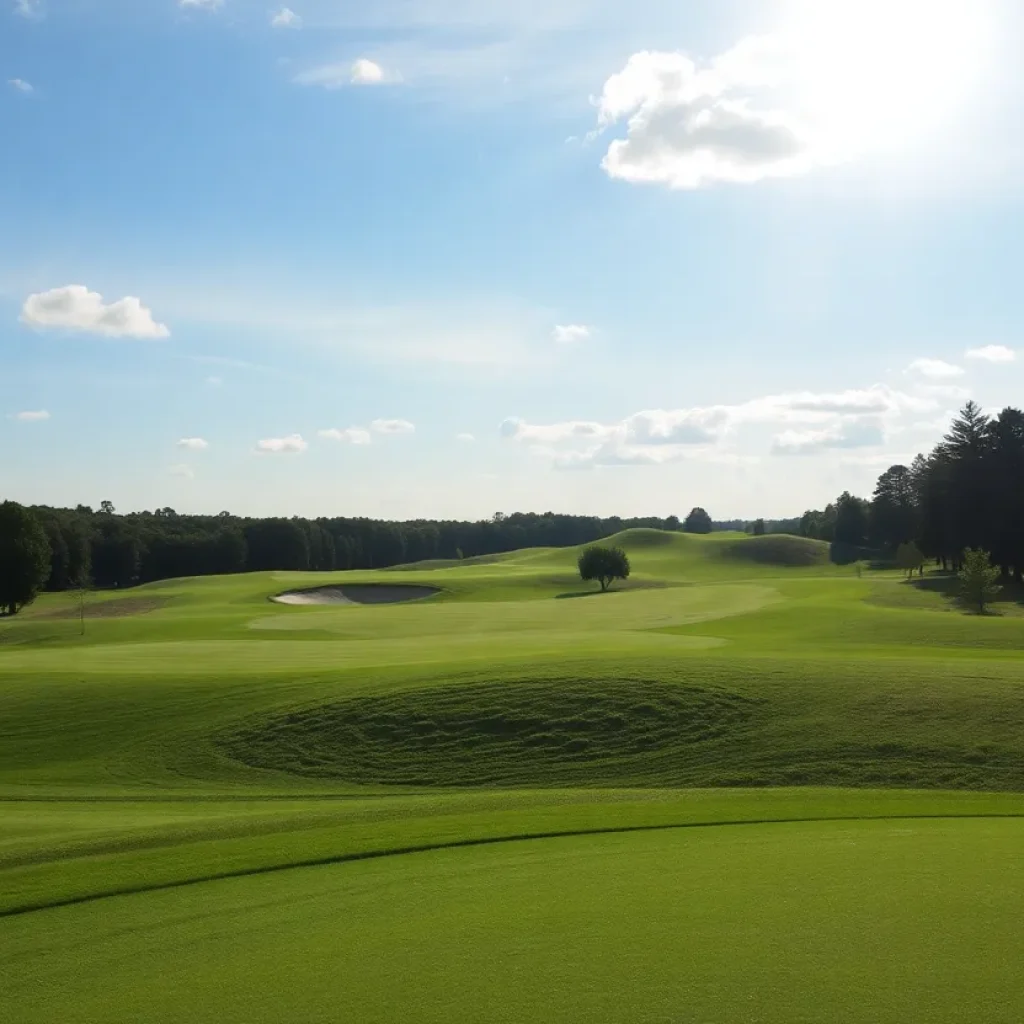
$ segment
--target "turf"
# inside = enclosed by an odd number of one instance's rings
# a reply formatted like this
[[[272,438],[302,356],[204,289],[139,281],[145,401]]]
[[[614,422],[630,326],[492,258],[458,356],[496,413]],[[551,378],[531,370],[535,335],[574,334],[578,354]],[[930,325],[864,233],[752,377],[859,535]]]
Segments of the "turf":
[[[7,995],[22,1022],[119,1020],[241,1022],[358,1020],[363,1021],[666,1021],[1014,1021],[1024,998],[1019,921],[1024,905],[1018,854],[1024,833],[1021,820],[944,820],[759,825],[509,843],[293,871],[276,877],[224,880],[8,920]]]
[[[439,595],[415,605],[293,609],[268,600],[282,591],[334,584],[395,583],[395,573],[271,574],[168,581],[121,594],[89,595],[83,637],[75,595],[48,595],[0,628],[0,968],[18,1020],[543,1019],[634,1020],[1019,1019],[1024,999],[1002,970],[998,944],[1017,955],[1007,920],[1020,909],[1007,854],[1024,807],[1024,617],[1012,593],[987,617],[953,611],[943,576],[919,582],[829,565],[819,544],[729,535],[699,538],[636,530],[617,538],[635,566],[629,586],[598,595],[574,578],[575,550],[540,549],[466,562],[402,567],[402,583],[439,587]],[[535,956],[510,952],[501,935],[521,935],[528,924]],[[880,936],[849,950],[844,938],[875,921]],[[750,964],[723,937],[727,926],[744,936]],[[742,858],[756,849],[770,886]],[[979,950],[957,963],[952,943]],[[840,1012],[814,1016],[827,995]],[[930,946],[939,921],[950,944]],[[910,984],[913,964],[932,988]],[[780,943],[795,927],[805,943]],[[818,879],[797,893],[792,878]],[[694,829],[730,821],[744,828]],[[525,993],[520,978],[542,979]]]

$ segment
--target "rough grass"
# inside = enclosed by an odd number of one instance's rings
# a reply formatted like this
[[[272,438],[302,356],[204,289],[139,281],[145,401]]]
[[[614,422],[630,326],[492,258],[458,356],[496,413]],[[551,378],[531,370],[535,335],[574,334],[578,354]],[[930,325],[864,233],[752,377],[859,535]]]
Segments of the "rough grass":
[[[254,766],[352,782],[412,786],[531,786],[612,785],[628,780],[670,784],[701,758],[701,746],[717,739],[735,742],[760,703],[751,697],[639,679],[549,680],[541,683],[511,679],[496,683],[482,683],[361,697],[277,716],[224,737],[225,749],[240,760]]]

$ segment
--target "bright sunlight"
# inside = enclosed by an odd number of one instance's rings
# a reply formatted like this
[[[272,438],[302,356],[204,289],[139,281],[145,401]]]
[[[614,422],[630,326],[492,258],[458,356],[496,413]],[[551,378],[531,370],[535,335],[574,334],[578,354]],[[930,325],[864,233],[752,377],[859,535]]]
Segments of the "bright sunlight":
[[[791,0],[785,35],[794,41],[795,75],[802,105],[811,110],[828,145],[845,152],[872,149],[910,140],[939,129],[969,98],[980,82],[992,38],[992,11],[987,0]]]

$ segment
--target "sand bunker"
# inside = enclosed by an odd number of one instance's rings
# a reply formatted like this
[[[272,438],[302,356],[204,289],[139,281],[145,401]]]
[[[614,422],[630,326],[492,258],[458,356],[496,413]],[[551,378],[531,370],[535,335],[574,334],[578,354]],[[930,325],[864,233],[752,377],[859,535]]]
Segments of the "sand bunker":
[[[275,602],[292,605],[310,606],[311,605],[390,604],[421,600],[439,593],[439,588],[425,586],[401,585],[351,584],[339,586],[329,586],[286,592],[272,598]]]

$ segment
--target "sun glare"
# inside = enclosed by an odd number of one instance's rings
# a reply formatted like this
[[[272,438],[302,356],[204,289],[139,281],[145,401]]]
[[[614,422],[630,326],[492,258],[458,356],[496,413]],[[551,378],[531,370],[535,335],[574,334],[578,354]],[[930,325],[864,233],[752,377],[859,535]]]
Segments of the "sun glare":
[[[991,36],[991,14],[984,0],[792,0],[787,33],[795,47],[794,75],[804,103],[812,112],[829,144],[844,150],[861,150],[909,140],[940,128],[968,100],[982,73]]]

